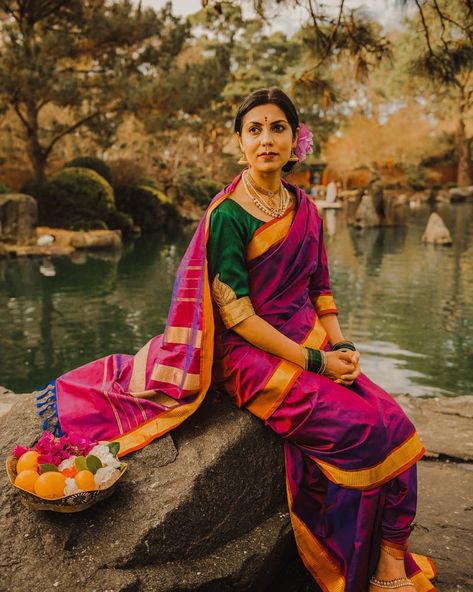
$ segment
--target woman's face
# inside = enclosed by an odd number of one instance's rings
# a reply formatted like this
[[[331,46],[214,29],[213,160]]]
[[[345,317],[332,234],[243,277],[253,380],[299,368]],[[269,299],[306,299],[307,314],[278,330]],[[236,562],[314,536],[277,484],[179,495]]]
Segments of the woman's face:
[[[297,144],[297,135],[293,137],[292,129],[284,112],[275,104],[269,103],[254,107],[243,117],[241,132],[238,136],[241,150],[245,155],[250,167],[261,172],[272,172],[282,168],[290,158],[292,148]]]

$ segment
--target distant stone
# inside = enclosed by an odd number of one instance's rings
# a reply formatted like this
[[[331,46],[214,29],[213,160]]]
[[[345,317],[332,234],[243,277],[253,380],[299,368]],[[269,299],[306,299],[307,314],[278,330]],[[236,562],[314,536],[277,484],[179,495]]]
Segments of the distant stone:
[[[0,197],[0,242],[23,245],[27,244],[36,238],[36,234],[35,227],[37,223],[38,216],[37,203],[33,197],[23,194],[2,194]]]
[[[450,189],[450,193],[451,201],[455,203],[462,202],[468,200],[473,199],[473,184],[472,186],[460,187],[455,187]]]
[[[353,225],[357,228],[363,229],[364,228],[380,226],[381,220],[376,210],[372,194],[364,194],[362,197],[354,216]]]
[[[437,213],[433,212],[430,216],[424,233],[422,238],[423,242],[428,243],[442,245],[452,245],[452,240],[451,235],[448,229],[442,219]]]

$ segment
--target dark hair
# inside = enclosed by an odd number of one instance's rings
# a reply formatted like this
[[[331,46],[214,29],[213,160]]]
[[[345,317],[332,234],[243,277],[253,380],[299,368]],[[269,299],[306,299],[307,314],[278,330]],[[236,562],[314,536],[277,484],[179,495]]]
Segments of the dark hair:
[[[290,125],[294,136],[299,126],[299,117],[295,105],[287,95],[282,90],[277,87],[271,87],[269,88],[262,88],[254,91],[248,95],[240,105],[235,117],[234,126],[235,133],[241,134],[243,118],[250,110],[257,106],[267,104],[274,104],[280,108],[285,114]],[[282,171],[289,172],[293,167],[295,162],[287,162],[283,167]]]

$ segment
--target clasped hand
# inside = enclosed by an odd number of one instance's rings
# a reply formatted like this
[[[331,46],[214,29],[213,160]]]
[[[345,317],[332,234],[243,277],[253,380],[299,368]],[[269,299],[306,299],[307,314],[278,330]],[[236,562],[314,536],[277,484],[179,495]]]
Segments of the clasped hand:
[[[336,382],[345,386],[350,386],[359,375],[361,370],[359,364],[360,355],[358,351],[344,350],[336,350],[338,351],[325,352],[327,364],[323,374]]]

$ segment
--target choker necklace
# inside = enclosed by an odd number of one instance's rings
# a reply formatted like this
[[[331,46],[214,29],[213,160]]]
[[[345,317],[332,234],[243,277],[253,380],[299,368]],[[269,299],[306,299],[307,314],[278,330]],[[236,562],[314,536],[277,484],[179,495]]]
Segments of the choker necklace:
[[[249,171],[247,174],[247,179],[252,187],[256,192],[268,197],[269,198],[269,202],[274,208],[274,196],[279,195],[281,201],[281,191],[283,187],[281,181],[277,190],[273,191],[266,189],[258,185],[255,181]]]
[[[290,195],[286,188],[281,184],[280,188],[278,192],[280,198],[278,207],[268,204],[262,195],[258,191],[249,181],[247,177],[248,173],[244,172],[242,176],[243,183],[246,191],[249,196],[258,208],[267,215],[274,218],[279,218],[283,216],[291,199]]]

